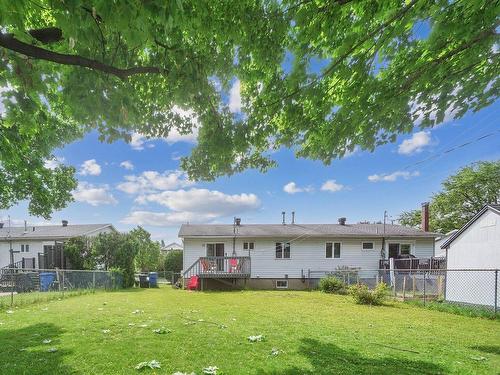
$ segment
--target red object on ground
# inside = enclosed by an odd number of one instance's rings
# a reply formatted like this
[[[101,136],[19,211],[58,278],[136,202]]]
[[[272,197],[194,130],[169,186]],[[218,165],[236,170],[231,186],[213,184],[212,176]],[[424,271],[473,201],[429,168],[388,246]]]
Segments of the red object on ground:
[[[198,289],[199,281],[199,277],[196,275],[193,276],[192,275],[187,285],[187,289],[191,290],[195,290]]]

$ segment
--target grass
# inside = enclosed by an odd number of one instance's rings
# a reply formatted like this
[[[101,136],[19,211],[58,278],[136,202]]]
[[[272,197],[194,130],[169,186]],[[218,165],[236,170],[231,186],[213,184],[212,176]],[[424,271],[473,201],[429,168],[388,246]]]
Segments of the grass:
[[[4,294],[0,296],[0,313],[3,310],[10,309],[13,307],[18,307],[47,302],[54,300],[58,300],[64,298],[83,295],[96,293],[97,289],[75,289],[69,291],[61,292],[57,291],[45,292],[17,293],[14,294],[13,299],[13,305],[11,305],[11,296],[8,294]]]
[[[16,308],[13,313],[0,312],[0,374],[139,374],[134,368],[140,362],[156,359],[163,365],[159,370],[144,369],[143,373],[169,375],[177,371],[202,373],[203,367],[216,366],[225,374],[292,375],[298,374],[497,374],[500,368],[500,321],[468,317],[429,310],[397,302],[380,307],[356,305],[349,296],[329,295],[317,292],[257,291],[225,292],[189,292],[165,287],[160,289],[119,291],[92,294]],[[264,335],[264,341],[251,343],[247,336]],[[164,335],[152,331],[163,327],[168,331]],[[58,348],[55,353],[46,352],[51,347]],[[271,355],[273,348],[279,349],[278,355]],[[50,344],[42,344],[43,339],[53,340]],[[133,314],[136,309],[144,312]]]
[[[472,317],[476,317],[492,319],[500,319],[500,312],[495,313],[492,308],[474,306],[462,305],[457,303],[453,303],[442,301],[429,301],[424,304],[423,301],[417,300],[410,300],[405,302],[406,303],[425,308],[438,311],[454,314]]]

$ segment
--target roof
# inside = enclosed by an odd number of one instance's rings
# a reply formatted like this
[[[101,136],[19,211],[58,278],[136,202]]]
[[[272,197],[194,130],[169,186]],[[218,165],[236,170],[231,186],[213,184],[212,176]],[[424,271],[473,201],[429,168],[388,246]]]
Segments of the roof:
[[[169,244],[164,246],[163,248],[166,249],[174,248],[175,249],[183,249],[183,245],[181,245],[175,242]]]
[[[441,246],[442,249],[445,249],[467,229],[485,213],[488,211],[490,211],[499,215],[500,215],[500,204],[492,204],[490,205],[486,205],[471,219],[461,228],[450,236]]]
[[[0,241],[26,239],[44,239],[48,240],[55,239],[66,239],[86,235],[110,227],[115,230],[112,224],[79,224],[75,225],[66,225],[68,226],[56,225],[28,226],[26,232],[24,226],[20,227],[4,227],[0,229]]]
[[[437,233],[427,232],[418,229],[397,225],[392,225],[386,224],[384,233],[384,224],[347,224],[343,225],[337,224],[245,224],[237,227],[237,237],[329,237],[333,236],[338,237],[363,238],[402,237],[413,237],[434,238],[441,235]],[[180,229],[179,233],[179,237],[234,237],[233,225],[205,224],[183,224]]]

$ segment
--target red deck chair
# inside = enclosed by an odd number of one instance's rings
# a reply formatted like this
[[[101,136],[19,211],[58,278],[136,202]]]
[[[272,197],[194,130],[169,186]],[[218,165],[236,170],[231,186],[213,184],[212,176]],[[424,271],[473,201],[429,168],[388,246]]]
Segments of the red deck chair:
[[[236,273],[238,269],[238,260],[234,258],[231,258],[229,261],[230,269],[230,273]]]
[[[199,277],[196,275],[192,275],[187,285],[187,289],[190,290],[196,290],[198,289],[199,281]]]

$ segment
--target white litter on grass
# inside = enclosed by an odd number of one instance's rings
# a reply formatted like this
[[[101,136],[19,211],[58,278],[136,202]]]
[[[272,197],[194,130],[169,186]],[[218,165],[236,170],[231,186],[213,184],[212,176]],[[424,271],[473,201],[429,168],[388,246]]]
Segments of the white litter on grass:
[[[198,319],[198,322],[203,322],[206,320],[202,319]]]
[[[48,311],[48,307],[46,307],[44,308],[40,309],[43,311]]]
[[[101,307],[97,309],[99,310],[97,311],[101,311],[105,310]]]
[[[488,358],[481,356],[477,356],[479,357],[472,357],[470,358],[476,361],[486,361],[487,359]]]
[[[213,375],[217,375],[218,367],[214,366],[210,366],[206,368],[203,368],[203,372],[204,374]]]
[[[228,328],[227,327],[226,325],[222,324],[221,325],[220,323],[219,328],[224,329]]]
[[[171,375],[196,375],[196,373],[192,372],[191,373],[183,372],[176,372]]]
[[[132,311],[132,314],[137,314],[144,313],[144,311],[142,310],[137,310],[139,309]]]
[[[57,352],[58,349],[54,347],[50,348],[47,350],[47,352],[52,353]]]
[[[48,344],[52,342],[52,340],[50,339],[45,339],[41,342],[44,344]]]
[[[107,334],[111,332],[109,329],[103,329],[102,332],[103,334]]]
[[[139,327],[144,328],[148,327],[148,325],[146,324],[142,324],[140,325],[139,326]]]
[[[128,326],[135,326],[135,323],[128,323]]]
[[[148,362],[142,362],[136,365],[135,368],[135,369],[140,370],[146,368],[154,369],[158,369],[161,368],[161,364],[159,361],[155,360],[152,360]]]
[[[12,314],[15,313],[11,310],[7,310],[6,313],[8,314]]]
[[[166,329],[163,327],[161,328],[160,328],[152,330],[153,333],[160,334],[166,334],[172,332],[168,329]]]
[[[254,336],[249,336],[248,339],[250,342],[258,342],[263,341],[264,337],[263,335],[256,335]]]
[[[19,351],[27,351],[27,348],[20,348]]]
[[[276,356],[280,354],[280,350],[277,348],[272,348],[271,352],[271,356]]]
[[[185,322],[184,325],[195,325],[196,323],[197,322],[189,321],[187,322]]]

